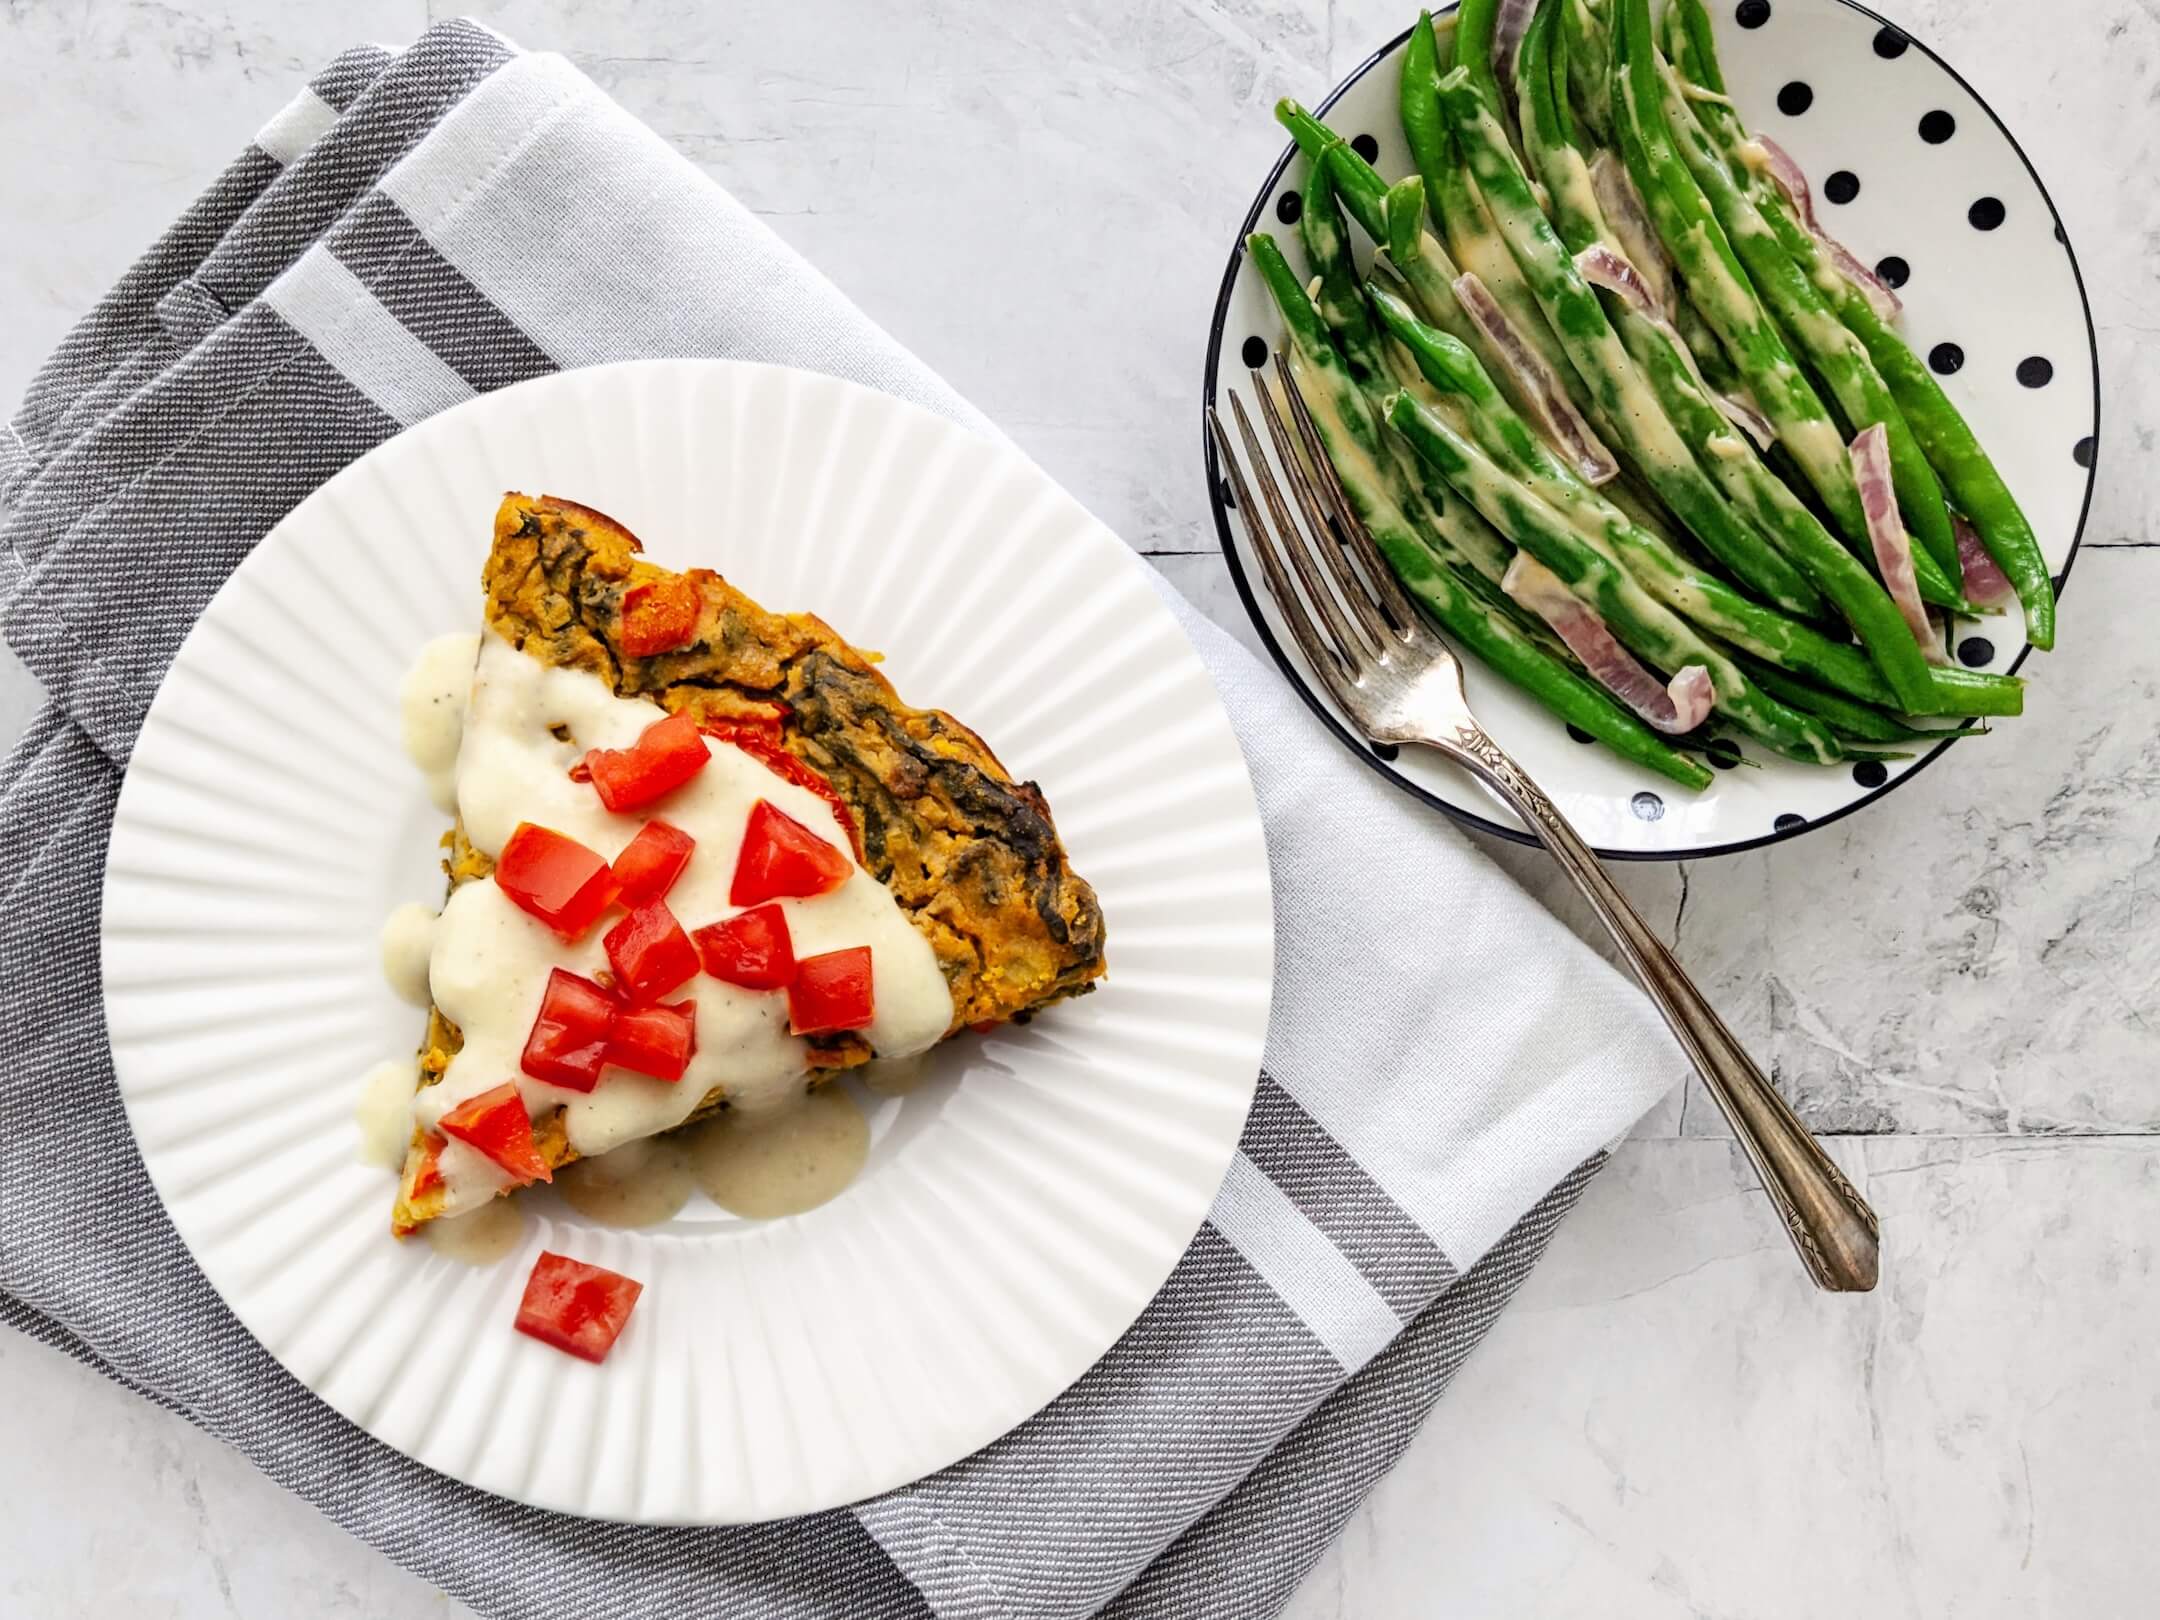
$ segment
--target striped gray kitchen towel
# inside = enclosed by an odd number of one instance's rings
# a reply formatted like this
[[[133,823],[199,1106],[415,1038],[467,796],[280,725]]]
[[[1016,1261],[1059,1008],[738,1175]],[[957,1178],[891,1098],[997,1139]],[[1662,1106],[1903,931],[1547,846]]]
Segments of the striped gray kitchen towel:
[[[50,696],[0,772],[0,869],[14,874],[0,935],[6,1070],[0,1086],[0,1316],[215,1432],[361,1538],[490,1615],[816,1617],[1264,1616],[1274,1613],[1485,1331],[1613,1140],[1681,1071],[1643,1002],[1445,824],[1389,791],[1324,737],[1282,683],[1181,602],[1172,603],[1220,687],[1252,769],[1275,873],[1279,980],[1259,1099],[1209,1220],[1143,1317],[1073,1389],[985,1451],[882,1499],[789,1522],[733,1529],[638,1528],[553,1515],[484,1495],[412,1464],[326,1409],[265,1354],[212,1294],[161,1214],[117,1101],[101,1023],[97,934],[103,854],[122,772],[150,697],[194,618],[252,544],[327,476],[415,420],[476,393],[566,367],[641,356],[735,356],[815,368],[881,388],[992,432],[962,401],[710,181],[556,56],[520,53],[484,27],[453,21],[398,53],[366,48],[341,57],[283,112],[61,346],[33,384],[0,449],[0,627]]]

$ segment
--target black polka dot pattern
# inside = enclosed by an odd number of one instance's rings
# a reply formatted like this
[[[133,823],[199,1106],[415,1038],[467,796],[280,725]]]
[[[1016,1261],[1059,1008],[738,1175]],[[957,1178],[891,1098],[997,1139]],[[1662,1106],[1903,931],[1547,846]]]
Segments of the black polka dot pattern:
[[[1969,207],[1967,215],[1969,223],[1977,230],[1991,231],[1997,228],[2004,222],[2007,212],[2004,204],[1997,198],[1990,196],[1982,196]]]
[[[1910,278],[1910,265],[1902,257],[1891,255],[1879,260],[1875,267],[1876,274],[1885,284],[1894,289],[1904,286]]]
[[[1957,654],[1961,663],[1970,668],[1981,668],[1991,662],[1995,655],[1995,648],[1991,640],[1986,637],[1977,635],[1964,638],[1958,645]]]
[[[1848,204],[1857,197],[1861,188],[1859,178],[1849,170],[1837,170],[1827,177],[1824,183],[1824,197],[1833,204]]]
[[[1779,111],[1790,117],[1798,117],[1806,113],[1813,103],[1814,93],[1806,82],[1797,80],[1786,83],[1777,93],[1776,101]]]
[[[1879,761],[1867,760],[1856,763],[1853,769],[1853,778],[1860,787],[1870,789],[1882,786],[1888,775],[1886,767]]]
[[[2061,225],[2059,223],[2054,226],[2054,237],[2058,242],[2067,246],[2067,237]]]
[[[1705,747],[1705,755],[1713,767],[1723,770],[1733,768],[1740,763],[1743,756],[1737,744],[1728,738],[1720,737],[1711,740]]]
[[[1806,825],[1805,818],[1793,813],[1786,813],[1778,816],[1774,822],[1774,830],[1781,834],[1793,832]]]
[[[1928,362],[1931,369],[1939,375],[1952,375],[1961,369],[1965,362],[1965,356],[1961,347],[1954,343],[1944,342],[1936,345],[1929,351]]]
[[[2024,387],[2037,389],[2045,386],[2052,380],[2054,369],[2051,362],[2043,356],[2029,356],[2018,363],[2016,370],[2017,379]]]
[[[1350,144],[1353,150],[1368,163],[1376,162],[1379,154],[1379,147],[1376,138],[1367,133],[1361,133],[1353,138]]]
[[[2094,463],[2096,447],[2096,439],[2088,435],[2077,442],[2073,449],[2073,460],[2081,468],[2090,469]]]
[[[1241,348],[1241,357],[1248,368],[1256,369],[1264,365],[1268,357],[1268,346],[1263,338],[1255,335],[1246,338]]]
[[[1571,723],[1566,723],[1567,734],[1576,742],[1580,744],[1592,744],[1595,740],[1593,735]]]
[[[1287,191],[1278,198],[1275,210],[1278,220],[1287,225],[1295,224],[1300,220],[1302,213],[1302,197],[1297,191]]]
[[[1654,792],[1644,790],[1636,793],[1631,800],[1631,807],[1636,817],[1647,822],[1653,822],[1662,818],[1665,808],[1662,798]]]
[[[1894,60],[1902,56],[1909,47],[1910,41],[1903,33],[1893,27],[1887,25],[1878,30],[1873,41],[1873,51],[1879,57],[1886,60]]]
[[[1923,141],[1932,145],[1940,145],[1951,139],[1956,129],[1956,121],[1952,114],[1944,110],[1938,109],[1929,111],[1919,120],[1918,133]]]
[[[1735,20],[1742,29],[1757,29],[1770,19],[1772,9],[1769,0],[1741,0],[1735,9]]]
[[[1397,745],[1385,743],[1374,743],[1370,745],[1373,754],[1384,762],[1393,763],[1399,758],[1400,750]]]

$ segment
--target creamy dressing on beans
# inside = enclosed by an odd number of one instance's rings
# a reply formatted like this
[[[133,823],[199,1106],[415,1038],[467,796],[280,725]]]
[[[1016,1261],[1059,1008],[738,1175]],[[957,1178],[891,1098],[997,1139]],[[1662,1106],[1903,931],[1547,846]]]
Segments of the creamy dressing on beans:
[[[712,1150],[748,1160],[764,1152],[792,1167],[776,1178],[836,1193],[863,1158],[830,1102],[804,1101],[809,1048],[788,1032],[785,994],[746,990],[700,974],[664,999],[696,1004],[696,1049],[683,1079],[671,1083],[610,1066],[592,1092],[581,1094],[522,1075],[518,1061],[553,967],[595,978],[609,969],[602,936],[623,913],[611,910],[580,942],[566,943],[486,879],[459,886],[432,925],[424,982],[465,1040],[439,1083],[418,1090],[413,1119],[429,1131],[458,1103],[512,1080],[535,1117],[562,1107],[569,1143],[587,1162],[681,1124],[709,1092],[719,1089],[735,1114],[758,1116],[759,1146]],[[464,662],[471,694],[460,720],[437,726],[435,696],[461,659],[434,642],[404,683],[407,743],[431,777],[451,741],[456,806],[471,844],[493,857],[522,820],[550,828],[613,860],[652,815],[691,835],[697,850],[665,902],[689,931],[734,914],[726,894],[752,806],[762,798],[843,850],[850,842],[828,804],[730,745],[708,741],[711,762],[687,785],[639,812],[616,815],[568,771],[591,747],[628,748],[663,712],[649,700],[620,698],[596,675],[540,664],[491,631]],[[830,895],[780,901],[798,958],[864,945],[871,947],[875,1016],[863,1033],[879,1057],[904,1057],[932,1047],[950,1026],[953,1003],[932,951],[884,887],[859,868]],[[565,1169],[565,1197],[594,1218],[641,1224],[673,1214],[661,1192],[633,1193],[634,1166],[584,1167]],[[440,1155],[449,1214],[488,1204],[507,1179],[486,1156],[453,1139]],[[742,1213],[792,1213],[805,1195],[752,1188]],[[681,1181],[664,1153],[643,1160],[656,1179]],[[730,1188],[758,1178],[741,1168],[718,1176]]]

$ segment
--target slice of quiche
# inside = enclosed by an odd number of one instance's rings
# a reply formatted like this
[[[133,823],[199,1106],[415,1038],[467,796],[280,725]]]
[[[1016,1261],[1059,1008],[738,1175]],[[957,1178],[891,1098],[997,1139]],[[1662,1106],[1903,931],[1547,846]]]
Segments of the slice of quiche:
[[[447,837],[450,892],[429,944],[430,1013],[393,1228],[403,1234],[623,1143],[669,1130],[724,1107],[768,1108],[870,1058],[908,1056],[960,1032],[1018,1019],[1088,989],[1104,970],[1104,924],[1093,890],[1072,871],[1040,791],[1011,777],[980,737],[946,713],[907,706],[866,656],[812,615],[769,613],[710,571],[669,572],[642,559],[638,539],[602,513],[561,499],[510,494],[502,501],[484,574],[485,620],[455,760],[456,822]]]

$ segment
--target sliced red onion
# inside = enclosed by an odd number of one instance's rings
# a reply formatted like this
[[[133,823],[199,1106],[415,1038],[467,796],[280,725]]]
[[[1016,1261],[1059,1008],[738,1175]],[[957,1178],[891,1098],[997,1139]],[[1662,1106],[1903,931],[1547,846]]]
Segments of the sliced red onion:
[[[1775,431],[1752,403],[1715,392],[1702,376],[1690,348],[1663,312],[1656,306],[1651,288],[1636,266],[1614,248],[1601,242],[1589,245],[1573,260],[1580,274],[1592,285],[1612,291],[1666,337],[1682,360],[1697,388],[1762,448],[1768,448]]]
[[[1504,97],[1511,106],[1517,99],[1517,60],[1521,42],[1535,13],[1537,0],[1499,0],[1495,10],[1490,49],[1490,57]]]
[[[1669,317],[1676,303],[1676,268],[1655,231],[1641,197],[1622,161],[1608,149],[1600,151],[1588,170],[1598,207],[1618,247],[1647,283],[1658,312]]]
[[[1619,465],[1576,408],[1549,364],[1521,333],[1475,273],[1463,272],[1451,285],[1460,306],[1484,334],[1536,417],[1543,434],[1585,481],[1599,486],[1618,476]]]
[[[1898,511],[1886,429],[1879,423],[1864,429],[1850,444],[1849,458],[1878,567],[1884,584],[1929,663],[1946,666],[1949,658],[1918,589],[1911,553],[1911,542]]]
[[[1972,603],[1989,607],[2003,605],[2014,596],[2014,588],[1982,543],[1977,531],[1962,515],[1952,513],[1952,521],[1963,580],[1963,593]]]
[[[1724,415],[1753,439],[1759,449],[1768,450],[1775,440],[1775,428],[1750,398],[1724,393],[1712,394],[1713,400]]]
[[[1858,288],[1877,313],[1885,321],[1895,320],[1903,306],[1893,290],[1844,246],[1825,231],[1815,215],[1809,181],[1795,160],[1767,135],[1753,138],[1764,154],[1770,176],[1839,274]]]
[[[1527,554],[1517,553],[1500,582],[1507,595],[1547,623],[1596,680],[1652,728],[1670,735],[1694,730],[1710,714],[1715,694],[1707,669],[1700,665],[1686,665],[1665,685],[1616,640],[1600,617],[1571,593],[1559,577]]]

